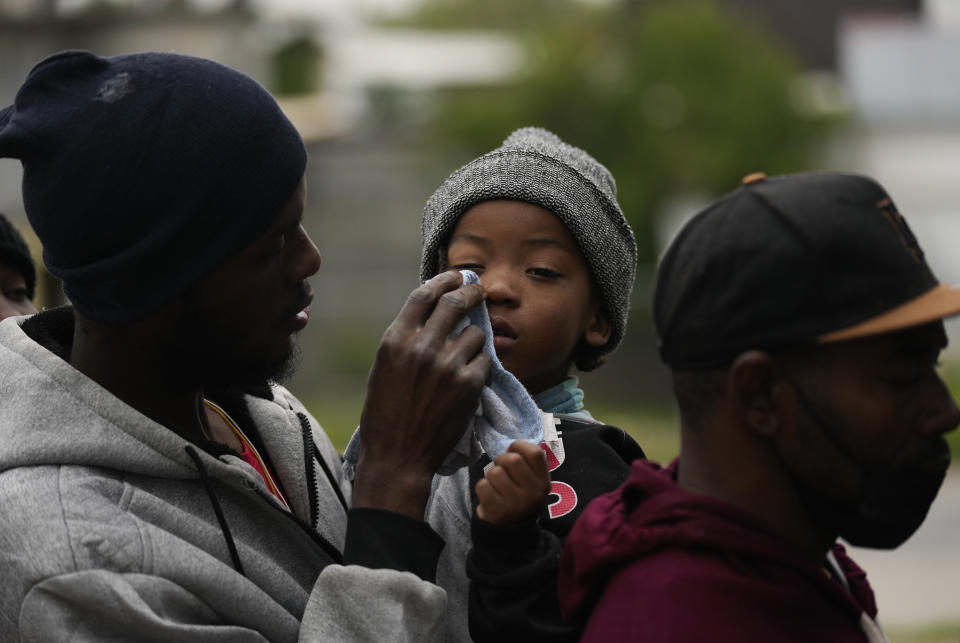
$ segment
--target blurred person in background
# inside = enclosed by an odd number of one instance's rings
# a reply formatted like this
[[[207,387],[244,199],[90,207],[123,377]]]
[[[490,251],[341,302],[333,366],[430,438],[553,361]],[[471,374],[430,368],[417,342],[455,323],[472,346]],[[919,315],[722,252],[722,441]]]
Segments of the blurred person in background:
[[[543,128],[527,127],[511,132],[502,145],[453,172],[429,199],[423,211],[421,277],[425,280],[448,268],[473,271],[485,289],[494,350],[502,368],[513,375],[541,412],[551,414],[550,432],[539,445],[518,441],[491,463],[491,455],[483,453],[470,465],[436,478],[426,518],[448,543],[440,558],[437,581],[451,596],[449,623],[451,640],[576,640],[578,632],[562,623],[555,594],[560,546],[588,500],[625,482],[632,460],[643,457],[643,450],[621,429],[601,424],[587,409],[574,370],[593,371],[616,349],[624,336],[636,266],[636,243],[619,204],[613,175],[596,159]],[[546,506],[540,484],[553,496]],[[535,486],[528,494],[521,480]],[[549,461],[544,469],[541,448]]]
[[[447,271],[415,290],[385,334],[370,375],[360,426],[361,452],[352,486],[341,474],[339,456],[321,427],[279,382],[294,369],[295,334],[307,325],[312,295],[308,280],[320,267],[321,255],[303,228],[306,151],[299,135],[267,91],[249,77],[212,61],[168,53],[143,53],[104,58],[74,50],[49,57],[32,69],[11,106],[0,111],[0,156],[21,159],[26,213],[44,248],[46,267],[63,282],[71,305],[0,325],[0,559],[5,584],[0,596],[0,640],[274,641],[429,641],[438,638],[448,608],[445,592],[432,582],[443,540],[422,521],[434,471],[468,425],[490,367],[480,330],[468,328],[454,340],[448,338],[456,322],[485,296],[482,289]]]
[[[659,263],[653,309],[662,359],[670,366],[680,414],[682,444],[680,458],[666,468],[638,461],[626,485],[590,504],[568,538],[561,565],[560,597],[566,617],[585,626],[584,641],[794,641],[877,642],[887,640],[876,621],[877,607],[865,574],[847,555],[838,538],[860,547],[897,548],[920,526],[939,489],[951,459],[944,435],[960,423],[960,412],[937,372],[938,355],[948,342],[941,319],[960,312],[960,290],[937,283],[910,229],[883,188],[867,177],[837,173],[811,173],[779,177],[749,176],[742,187],[699,213],[682,229]]]
[[[36,281],[36,268],[28,247],[20,233],[4,215],[0,212],[0,321],[8,317],[37,313],[37,309],[33,303]]]

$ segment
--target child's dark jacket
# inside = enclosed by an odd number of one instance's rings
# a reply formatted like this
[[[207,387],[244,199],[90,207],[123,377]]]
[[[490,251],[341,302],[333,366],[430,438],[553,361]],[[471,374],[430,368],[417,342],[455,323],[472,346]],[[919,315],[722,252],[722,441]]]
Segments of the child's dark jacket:
[[[562,447],[547,452],[553,492],[538,520],[504,527],[496,527],[471,518],[476,501],[472,490],[489,462],[486,458],[455,475],[437,479],[427,520],[447,542],[438,570],[437,583],[447,590],[451,608],[469,605],[469,614],[450,611],[448,640],[455,641],[576,641],[576,631],[562,622],[557,601],[556,586],[562,542],[587,503],[596,496],[616,488],[626,480],[632,460],[644,457],[641,448],[622,429],[567,415],[556,415]]]

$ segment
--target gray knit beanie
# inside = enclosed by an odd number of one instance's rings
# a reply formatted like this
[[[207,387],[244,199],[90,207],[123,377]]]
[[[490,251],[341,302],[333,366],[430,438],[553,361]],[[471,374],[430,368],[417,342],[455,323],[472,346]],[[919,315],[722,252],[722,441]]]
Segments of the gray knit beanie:
[[[449,176],[430,198],[424,208],[421,227],[423,245],[420,272],[421,281],[428,279],[438,272],[440,253],[460,216],[473,205],[490,200],[513,200],[527,202],[547,209],[560,218],[576,240],[599,290],[604,311],[612,326],[611,337],[605,345],[592,350],[592,355],[579,358],[577,363],[595,364],[598,358],[613,351],[620,343],[624,335],[636,269],[637,251],[633,233],[617,202],[615,181],[607,169],[583,150],[565,143],[554,134],[542,128],[526,127],[513,132],[500,147],[472,161]]]

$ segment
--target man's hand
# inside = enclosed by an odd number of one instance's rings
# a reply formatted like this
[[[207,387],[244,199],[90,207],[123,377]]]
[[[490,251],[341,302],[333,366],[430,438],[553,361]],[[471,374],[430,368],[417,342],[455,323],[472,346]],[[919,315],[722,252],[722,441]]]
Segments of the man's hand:
[[[494,524],[511,524],[535,516],[543,507],[551,486],[545,453],[539,446],[522,440],[517,440],[503,453],[494,460],[494,465],[476,485],[476,494],[478,499],[477,516],[483,521]]]
[[[491,365],[490,357],[481,352],[484,339],[482,331],[471,325],[453,340],[448,337],[459,320],[485,297],[485,290],[477,284],[460,287],[462,279],[457,271],[439,274],[412,292],[398,315],[384,333],[368,381],[367,394],[360,422],[361,445],[353,492],[353,506],[387,509],[422,519],[433,474],[462,435],[479,402],[479,395],[486,382]]]

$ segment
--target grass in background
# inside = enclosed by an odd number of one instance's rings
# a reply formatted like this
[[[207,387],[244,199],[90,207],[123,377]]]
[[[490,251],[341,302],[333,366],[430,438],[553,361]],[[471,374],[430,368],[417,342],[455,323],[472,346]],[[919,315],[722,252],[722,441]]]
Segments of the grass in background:
[[[900,628],[884,629],[891,643],[957,643],[960,639],[960,622],[951,624],[941,624],[911,628]]]
[[[664,464],[670,463],[679,453],[679,426],[675,409],[666,407],[641,405],[629,405],[621,403],[602,402],[590,405],[590,412],[600,421],[623,429],[634,438],[644,451],[648,459]]]
[[[641,445],[649,459],[666,464],[679,454],[679,425],[675,409],[664,405],[632,404],[620,401],[603,401],[589,405],[590,410],[596,418],[604,422],[624,429]],[[342,452],[359,422],[363,402],[362,391],[349,393],[330,393],[301,398],[326,431],[335,446]],[[960,365],[945,370],[944,378],[956,399],[960,400]],[[960,466],[960,431],[954,431],[946,436],[953,455],[953,466]]]
[[[667,463],[679,453],[679,436],[675,413],[669,408],[638,407],[622,403],[608,402],[589,407],[594,416],[606,423],[623,428],[640,444],[649,458],[658,462]],[[309,410],[320,423],[338,450],[342,452],[359,422],[363,400],[362,393],[316,395],[302,399]]]
[[[362,391],[356,393],[323,395],[315,395],[311,397],[300,397],[302,402],[321,425],[339,452],[343,452],[349,440],[359,423],[363,401]]]
[[[941,375],[944,380],[954,399],[960,404],[960,363],[952,362],[946,364],[940,369]],[[960,430],[954,430],[946,435],[947,442],[950,446],[953,459],[952,463],[954,467],[960,465]],[[956,637],[955,640],[960,640],[960,637]]]

